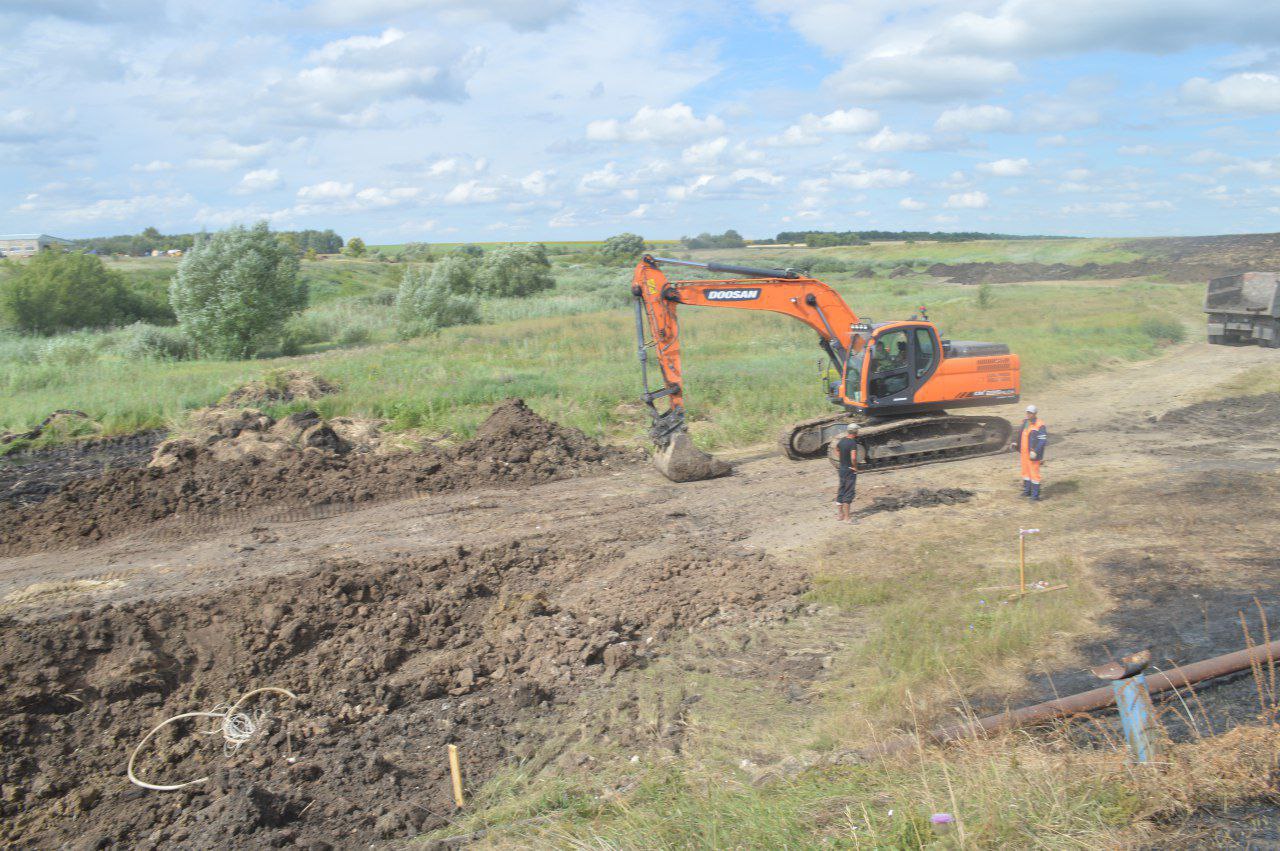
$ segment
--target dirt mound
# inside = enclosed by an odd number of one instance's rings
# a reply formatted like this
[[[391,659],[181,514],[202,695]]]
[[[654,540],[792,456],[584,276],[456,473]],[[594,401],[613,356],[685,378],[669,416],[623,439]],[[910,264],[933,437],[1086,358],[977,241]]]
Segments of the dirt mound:
[[[623,545],[592,549],[566,538],[366,564],[347,561],[321,564],[308,574],[259,580],[210,597],[138,602],[34,624],[0,618],[0,671],[7,685],[0,695],[0,731],[7,755],[0,767],[0,844],[21,848],[126,846],[137,848],[280,847],[355,847],[442,827],[453,814],[444,745],[458,743],[468,786],[474,790],[502,763],[532,756],[542,742],[523,739],[524,721],[547,714],[594,680],[645,659],[668,632],[701,624],[782,617],[798,608],[804,579],[759,556],[692,550],[682,559],[629,562]],[[125,781],[124,764],[129,751],[153,725],[180,712],[206,710],[265,684],[287,688],[301,696],[298,703],[275,707],[262,735],[228,756],[219,741],[172,728],[156,737],[138,761],[138,774],[153,782],[172,783],[208,774],[210,781],[171,793],[144,791]],[[558,598],[560,591],[593,587],[576,602]],[[589,581],[601,572],[611,575],[608,583]]]
[[[479,436],[453,453],[432,446],[394,454],[350,452],[348,442],[311,412],[299,413],[276,422],[252,409],[209,413],[204,438],[177,438],[160,445],[150,468],[108,472],[98,477],[70,481],[45,501],[5,512],[0,521],[0,553],[15,554],[36,549],[85,545],[177,516],[195,525],[227,512],[270,506],[278,508],[360,504],[414,494],[443,492],[503,483],[531,484],[609,469],[638,459],[636,453],[602,446],[576,430],[563,428],[536,415],[517,399],[501,404],[481,428]]]
[[[160,431],[148,431],[130,435],[81,441],[45,449],[15,451],[0,458],[0,505],[8,506],[29,504],[44,500],[70,481],[99,476],[107,469],[119,470],[143,467],[162,438]]]
[[[1258,395],[1232,397],[1198,403],[1170,411],[1159,418],[1160,425],[1187,426],[1204,432],[1205,438],[1254,433],[1273,435],[1280,420],[1280,393],[1267,393]]]
[[[865,516],[882,512],[891,512],[911,508],[929,507],[943,505],[953,505],[967,502],[974,496],[974,492],[961,488],[946,488],[935,490],[921,488],[906,494],[877,497],[867,506],[854,512],[855,516]]]
[[[481,472],[502,477],[512,476],[545,478],[550,479],[577,472],[610,461],[636,460],[637,456],[634,452],[603,446],[579,430],[565,427],[539,416],[520,399],[512,398],[499,404],[477,430],[476,438],[457,448],[457,459],[474,462]]]
[[[315,374],[303,371],[289,371],[269,374],[262,379],[248,383],[230,392],[219,401],[219,406],[252,406],[259,407],[290,402],[297,400],[315,400],[338,391],[338,386]]]

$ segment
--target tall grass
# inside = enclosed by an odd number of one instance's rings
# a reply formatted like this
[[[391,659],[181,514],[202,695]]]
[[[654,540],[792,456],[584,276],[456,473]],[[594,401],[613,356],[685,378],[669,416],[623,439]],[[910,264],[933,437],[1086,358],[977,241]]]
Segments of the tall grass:
[[[635,402],[639,389],[627,271],[612,267],[557,266],[557,288],[536,298],[492,301],[482,306],[487,325],[453,328],[418,340],[393,341],[390,306],[381,302],[382,284],[368,287],[361,295],[321,302],[297,320],[319,329],[300,350],[307,366],[342,384],[344,391],[324,401],[327,412],[386,416],[399,426],[471,433],[493,401],[521,395],[542,412],[601,437],[638,438],[644,427]],[[837,273],[829,280],[859,313],[877,320],[908,315],[924,302],[946,335],[954,339],[991,339],[1007,342],[1021,355],[1026,393],[1063,377],[1150,355],[1166,342],[1168,328],[1156,320],[1194,316],[1197,288],[1168,284],[1133,283],[1121,286],[1001,286],[995,306],[980,310],[971,288],[936,284],[927,279],[859,280]],[[692,309],[682,312],[687,406],[697,440],[709,448],[771,439],[782,423],[830,410],[817,382],[820,352],[810,331],[789,318],[754,312]],[[233,386],[267,369],[299,365],[287,357],[241,362],[137,362],[102,351],[94,361],[57,365],[29,359],[31,341],[0,340],[0,392],[6,393],[0,428],[28,427],[59,406],[82,409],[112,430],[161,425],[181,410],[213,402]]]

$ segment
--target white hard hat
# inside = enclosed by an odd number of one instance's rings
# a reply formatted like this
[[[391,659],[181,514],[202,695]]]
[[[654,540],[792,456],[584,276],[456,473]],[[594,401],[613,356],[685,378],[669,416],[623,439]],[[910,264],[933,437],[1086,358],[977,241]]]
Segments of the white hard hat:
[[[1031,414],[1035,414],[1038,412],[1037,405],[1031,404],[1026,407],[1026,412]]]
[[[859,429],[859,423],[849,422],[846,427],[846,431],[851,432],[857,432]]]

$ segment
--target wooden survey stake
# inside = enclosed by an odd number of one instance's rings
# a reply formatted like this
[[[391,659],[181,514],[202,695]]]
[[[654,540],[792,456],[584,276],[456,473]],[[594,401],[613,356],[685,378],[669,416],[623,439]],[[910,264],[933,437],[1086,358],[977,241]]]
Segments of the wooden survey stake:
[[[464,802],[461,773],[457,746],[453,744],[448,744],[448,754],[452,783],[452,787],[456,806],[460,809],[464,807]]]

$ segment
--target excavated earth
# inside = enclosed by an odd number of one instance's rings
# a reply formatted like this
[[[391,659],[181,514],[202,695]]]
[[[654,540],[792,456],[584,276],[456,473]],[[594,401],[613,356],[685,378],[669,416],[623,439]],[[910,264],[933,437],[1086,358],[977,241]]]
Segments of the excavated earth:
[[[443,745],[458,744],[468,782],[474,787],[502,762],[535,756],[537,743],[522,740],[519,721],[554,713],[577,692],[629,665],[642,664],[669,632],[694,626],[781,618],[796,610],[804,578],[760,555],[689,546],[682,556],[633,560],[607,584],[591,578],[628,558],[628,544],[585,547],[569,538],[550,537],[427,556],[398,555],[371,564],[348,559],[323,562],[307,573],[248,582],[216,595],[111,605],[45,621],[1,620],[0,736],[6,756],[0,770],[0,845],[23,848],[355,847],[379,840],[402,839],[448,824],[452,809]],[[256,706],[270,711],[254,741],[226,755],[221,740],[172,724],[138,758],[137,774],[150,783],[173,784],[208,775],[208,780],[168,794],[136,788],[122,779],[129,752],[152,727],[169,717],[233,702],[248,686],[288,688],[299,696],[295,703],[269,696]],[[585,583],[591,588],[568,599],[563,591]]]
[[[158,430],[120,436],[81,441],[44,449],[19,450],[0,457],[0,505],[9,511],[13,506],[41,502],[69,482],[100,476],[106,472],[145,467],[164,434]]]
[[[230,419],[236,427],[227,432],[224,418],[215,444],[183,439],[168,442],[157,451],[169,465],[110,469],[100,475],[68,479],[48,498],[6,510],[0,522],[0,554],[11,555],[42,549],[81,546],[167,520],[196,525],[228,513],[264,507],[276,509],[343,504],[354,505],[411,494],[439,493],[496,484],[530,484],[603,471],[638,461],[637,452],[602,446],[579,431],[566,428],[540,417],[518,398],[499,404],[471,440],[452,451],[429,445],[417,451],[389,454],[349,451],[332,431],[300,414],[302,441],[263,440],[263,434],[244,425],[263,418],[255,412],[241,411]],[[52,487],[49,479],[26,490]],[[223,447],[236,447],[237,453],[223,453]]]

